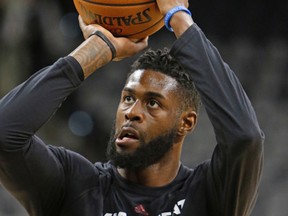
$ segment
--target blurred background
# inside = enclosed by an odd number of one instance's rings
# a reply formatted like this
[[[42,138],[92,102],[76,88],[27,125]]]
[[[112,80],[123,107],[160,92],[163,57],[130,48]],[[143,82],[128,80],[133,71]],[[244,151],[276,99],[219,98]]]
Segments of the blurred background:
[[[252,214],[254,216],[286,216],[288,211],[287,201],[288,197],[288,149],[287,144],[288,132],[288,27],[288,1],[283,2],[254,0],[232,1],[225,0],[219,1],[210,1],[206,0],[198,1],[190,0],[190,6],[194,19],[214,45],[218,48],[224,59],[236,73],[241,81],[254,106],[261,125],[266,135],[265,152],[265,162],[258,200]],[[15,86],[43,67],[51,64],[59,58],[66,55],[74,49],[83,39],[78,25],[77,14],[72,1],[40,0],[0,0],[0,98]],[[105,66],[86,80],[79,90],[71,95],[56,114],[38,133],[47,143],[66,147],[81,153],[93,162],[98,161],[105,161],[105,150],[111,127],[113,123],[121,89],[133,58],[122,61]],[[197,129],[186,140],[182,157],[185,164],[191,167],[211,156],[215,142],[213,131],[204,109],[202,109]],[[10,194],[0,184],[0,216],[27,216],[24,210]],[[151,48],[170,47],[175,39],[172,33],[163,28],[149,39]]]

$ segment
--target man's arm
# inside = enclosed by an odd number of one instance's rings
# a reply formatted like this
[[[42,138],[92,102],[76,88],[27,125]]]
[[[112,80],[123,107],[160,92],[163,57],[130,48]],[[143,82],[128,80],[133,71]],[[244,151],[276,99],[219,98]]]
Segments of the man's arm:
[[[15,88],[0,100],[0,180],[7,190],[14,195],[23,206],[32,214],[42,215],[42,211],[48,211],[48,208],[52,206],[56,207],[61,201],[65,183],[63,166],[58,159],[42,141],[33,134],[49,119],[68,95],[76,89],[81,83],[81,76],[83,77],[79,64],[71,57],[68,57],[60,59],[52,65],[47,67],[33,75],[23,83]],[[55,199],[48,199],[49,194],[53,194]]]
[[[100,37],[94,36],[88,37],[93,31],[100,30],[110,39],[116,50],[115,60],[119,60],[126,57],[134,54],[147,46],[147,39],[138,42],[134,42],[124,38],[115,38],[106,30],[96,25],[86,25],[80,23],[85,38],[88,38],[68,56],[60,59],[52,65],[41,70],[33,75],[23,83],[15,88],[0,100],[0,181],[25,207],[31,214],[38,215],[42,215],[41,211],[47,212],[51,210],[51,206],[55,209],[61,205],[61,200],[64,193],[66,168],[62,163],[65,152],[48,147],[35,135],[38,129],[49,120],[58,109],[66,98],[81,85],[82,81],[99,68],[103,66],[111,61],[111,51],[107,45]]]
[[[264,136],[260,128],[253,108],[239,81],[236,76],[226,63],[224,63],[218,51],[205,36],[189,15],[185,12],[181,11],[172,16],[170,23],[178,40],[174,44],[171,50],[171,54],[177,59],[186,70],[190,72],[212,124],[216,135],[217,145],[213,154],[208,173],[208,189],[211,200],[210,204],[214,214],[223,216],[240,215],[249,215],[256,199],[262,169],[263,155],[263,144]],[[169,5],[166,1],[158,0],[160,7],[162,3]],[[170,8],[162,6],[166,14]]]
[[[219,215],[249,215],[256,199],[260,176],[262,170],[263,150],[263,144],[264,136],[260,128],[253,108],[248,98],[234,73],[222,60],[216,48],[209,42],[196,24],[188,29],[174,45],[171,53],[183,66],[186,70],[190,72],[199,93],[215,132],[217,144],[213,154],[209,171],[209,182],[213,182],[210,193],[215,197],[213,204],[215,205],[213,209],[220,209]]]

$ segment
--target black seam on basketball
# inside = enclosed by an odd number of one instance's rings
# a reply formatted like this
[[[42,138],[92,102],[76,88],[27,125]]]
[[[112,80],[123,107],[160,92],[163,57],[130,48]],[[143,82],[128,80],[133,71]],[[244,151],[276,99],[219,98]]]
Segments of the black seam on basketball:
[[[111,6],[115,6],[124,7],[129,6],[144,5],[154,3],[155,3],[155,0],[151,0],[146,2],[137,3],[125,4],[112,4],[106,3],[96,2],[89,0],[81,0],[84,2],[97,5],[102,5]]]
[[[121,37],[130,37],[144,32],[152,28],[156,25],[160,23],[164,18],[163,16],[162,18],[151,26],[150,26],[147,28],[143,30],[133,34],[129,34],[121,35]]]

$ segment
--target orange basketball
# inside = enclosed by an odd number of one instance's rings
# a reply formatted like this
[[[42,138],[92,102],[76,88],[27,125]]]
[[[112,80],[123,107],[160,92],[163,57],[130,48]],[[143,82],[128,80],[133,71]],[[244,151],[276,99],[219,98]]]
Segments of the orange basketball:
[[[75,5],[76,9],[86,24],[90,24],[95,23],[100,25],[109,30],[115,36],[121,36],[131,38],[139,39],[151,35],[162,28],[164,24],[163,17],[160,12],[157,5],[155,0],[73,0]]]

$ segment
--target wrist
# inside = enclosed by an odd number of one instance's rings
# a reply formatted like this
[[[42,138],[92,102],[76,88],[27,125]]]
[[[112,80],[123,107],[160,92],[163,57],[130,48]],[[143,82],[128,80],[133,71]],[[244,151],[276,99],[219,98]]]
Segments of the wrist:
[[[95,35],[102,39],[107,45],[110,49],[111,50],[112,60],[116,57],[116,50],[113,44],[112,43],[101,31],[97,30],[88,37],[90,37],[94,35]]]
[[[170,25],[173,30],[173,31],[177,38],[179,38],[190,26],[194,24],[194,22],[191,16],[188,14],[182,11],[178,11],[180,12],[175,13],[171,19],[170,21]]]
[[[181,21],[185,21],[185,17],[186,19],[188,14],[189,18],[190,16],[190,20],[192,20],[191,15],[192,17],[192,14],[186,7],[182,6],[177,6],[169,10],[166,14],[164,18],[164,22],[166,27],[168,30],[173,32],[175,30],[172,28],[176,26],[176,25],[172,26],[170,25],[174,22],[171,21],[176,19],[172,18],[180,14],[186,14],[186,16],[183,18],[179,20]],[[177,22],[177,27],[178,25],[182,25],[182,23],[178,23]],[[192,23],[193,25],[193,22]]]
[[[80,65],[83,71],[83,74],[85,79],[89,76],[99,68],[110,62],[112,57],[111,50],[105,41],[99,37],[95,36],[88,38],[79,46],[73,51],[68,56],[72,56]]]

